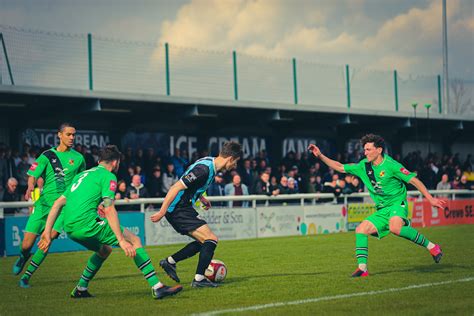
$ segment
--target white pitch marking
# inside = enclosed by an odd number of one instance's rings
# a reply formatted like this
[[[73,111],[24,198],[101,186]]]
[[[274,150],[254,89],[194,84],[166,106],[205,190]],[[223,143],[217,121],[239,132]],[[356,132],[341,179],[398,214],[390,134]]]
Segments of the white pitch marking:
[[[457,283],[474,281],[474,277],[468,277],[462,279],[438,282],[413,285],[399,288],[389,288],[389,289],[373,291],[352,293],[329,296],[319,297],[301,300],[284,302],[279,302],[245,307],[232,309],[228,309],[206,312],[192,315],[196,316],[204,316],[224,314],[259,310],[270,308],[286,306],[297,305],[333,300],[364,296],[369,296],[381,294],[398,292],[415,289],[438,286],[443,285]]]

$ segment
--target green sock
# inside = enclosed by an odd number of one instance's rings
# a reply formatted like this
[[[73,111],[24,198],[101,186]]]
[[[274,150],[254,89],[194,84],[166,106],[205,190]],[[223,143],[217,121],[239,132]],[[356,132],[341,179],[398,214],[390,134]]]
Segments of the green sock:
[[[94,253],[89,259],[86,267],[84,270],[78,283],[78,286],[82,287],[87,288],[89,283],[99,270],[106,259],[105,259],[101,257],[96,253]]]
[[[151,287],[159,283],[159,280],[156,274],[155,270],[147,253],[144,248],[140,248],[136,249],[136,256],[134,257],[134,261],[136,265],[141,271],[143,274],[145,278]]]
[[[24,279],[30,279],[32,275],[39,267],[46,257],[48,253],[44,253],[41,249],[38,249],[33,256],[29,264],[27,269],[21,278]]]
[[[367,264],[368,256],[368,237],[366,234],[356,233],[356,256],[358,264]]]
[[[413,227],[409,226],[403,226],[400,231],[400,236],[413,242],[421,246],[426,247],[428,246],[429,242],[429,240],[427,239],[415,229]]]

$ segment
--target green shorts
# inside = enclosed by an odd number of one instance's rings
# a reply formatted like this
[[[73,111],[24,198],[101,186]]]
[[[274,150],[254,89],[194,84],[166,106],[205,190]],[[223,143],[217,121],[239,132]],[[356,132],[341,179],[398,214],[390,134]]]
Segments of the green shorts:
[[[113,231],[106,220],[98,221],[89,227],[85,227],[79,224],[78,227],[66,227],[66,233],[68,234],[69,238],[80,244],[90,250],[96,252],[100,250],[103,245],[116,246],[120,245]],[[124,227],[120,226],[120,229],[123,233]]]
[[[40,203],[36,203],[34,206],[33,211],[29,217],[27,224],[25,228],[25,232],[31,233],[39,235],[44,231],[45,225],[52,205],[47,205]],[[61,212],[53,226],[53,229],[59,233],[61,233],[63,229],[63,217]]]
[[[408,218],[408,204],[406,200],[399,203],[401,204],[397,204],[380,209],[365,219],[373,224],[377,230],[377,233],[373,235],[379,238],[377,239],[381,239],[390,234],[389,223],[391,218],[396,216],[400,217],[404,220],[405,226],[410,226],[411,224]]]

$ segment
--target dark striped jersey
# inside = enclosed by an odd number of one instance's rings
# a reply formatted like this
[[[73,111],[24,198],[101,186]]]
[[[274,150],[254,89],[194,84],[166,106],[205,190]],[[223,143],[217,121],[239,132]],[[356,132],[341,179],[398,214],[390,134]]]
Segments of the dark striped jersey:
[[[216,172],[214,161],[215,157],[205,157],[198,160],[193,164],[187,168],[180,180],[186,188],[179,192],[168,208],[167,212],[173,212],[176,208],[191,207],[198,200],[207,189],[214,179]]]

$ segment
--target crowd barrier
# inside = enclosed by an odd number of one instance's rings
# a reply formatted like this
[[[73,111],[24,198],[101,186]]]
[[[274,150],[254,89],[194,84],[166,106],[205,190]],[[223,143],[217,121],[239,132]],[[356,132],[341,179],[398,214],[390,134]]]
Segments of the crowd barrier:
[[[221,240],[231,240],[286,236],[309,235],[353,231],[360,222],[375,211],[375,204],[367,202],[349,202],[355,197],[364,199],[368,197],[367,192],[338,197],[344,202],[339,205],[332,194],[307,194],[283,195],[274,197],[260,196],[218,197],[208,197],[211,202],[250,201],[251,207],[243,208],[216,207],[200,214]],[[432,191],[433,194],[449,195],[448,206],[443,210],[434,209],[426,200],[421,199],[419,192],[409,192],[409,216],[414,227],[424,227],[457,224],[474,224],[474,191],[460,190]],[[122,225],[140,237],[144,245],[160,245],[182,243],[189,241],[189,237],[177,234],[164,217],[159,223],[152,223],[150,219],[152,205],[158,205],[164,201],[160,199],[141,199],[130,201],[116,201],[120,205],[140,205],[141,212],[119,212],[119,218]],[[0,216],[0,249],[0,253],[9,256],[18,254],[28,216]],[[61,252],[83,250],[84,248],[68,238],[63,232],[52,245],[51,252]],[[33,204],[29,202],[0,202],[0,215],[4,207],[29,207]],[[327,203],[317,203],[322,198],[334,201]],[[295,204],[287,204],[290,200],[295,200]]]

